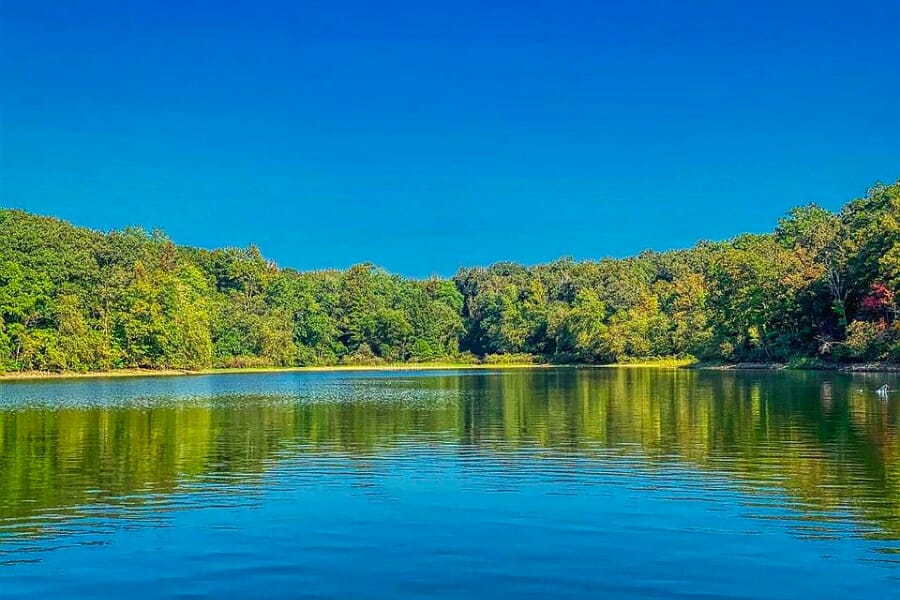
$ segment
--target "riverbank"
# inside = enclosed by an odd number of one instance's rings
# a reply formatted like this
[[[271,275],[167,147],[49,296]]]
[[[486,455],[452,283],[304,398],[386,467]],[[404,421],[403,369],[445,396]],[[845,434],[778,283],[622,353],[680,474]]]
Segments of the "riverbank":
[[[395,371],[458,370],[497,370],[539,368],[545,368],[555,365],[527,363],[499,364],[442,363],[399,363],[376,365],[339,365],[331,366],[218,368],[195,370],[161,369],[122,369],[88,372],[55,372],[35,371],[0,373],[0,382],[7,381],[104,378],[155,377],[194,376],[224,374],[246,374],[308,372],[362,372]]]
[[[124,369],[90,372],[55,372],[35,371],[0,373],[0,382],[102,378],[165,377],[234,374],[349,372],[425,371],[432,370],[498,370],[531,369],[559,367],[588,368],[647,368],[712,370],[716,371],[775,370],[802,370],[828,371],[850,373],[900,373],[900,363],[886,362],[876,362],[852,364],[831,364],[823,363],[796,365],[785,363],[735,363],[729,364],[696,362],[688,359],[651,359],[651,360],[604,364],[503,363],[494,364],[476,363],[404,363],[373,365],[349,365],[290,367],[258,367],[216,368],[197,370],[159,369]]]
[[[807,363],[796,365],[788,363],[739,363],[727,364],[695,363],[687,368],[705,370],[785,370],[808,371],[832,371],[849,373],[884,372],[900,372],[900,363],[876,361],[878,362],[845,364],[829,363]]]
[[[697,360],[692,358],[669,358],[663,357],[661,358],[656,358],[640,359],[609,364],[592,365],[599,367],[632,368],[662,368],[677,369],[690,368],[697,364]]]

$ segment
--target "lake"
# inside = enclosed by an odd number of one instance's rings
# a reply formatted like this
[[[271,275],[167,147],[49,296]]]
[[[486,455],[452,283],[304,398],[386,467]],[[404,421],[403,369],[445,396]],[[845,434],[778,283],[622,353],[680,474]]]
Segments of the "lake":
[[[499,598],[899,598],[900,591],[900,394],[883,401],[873,391],[884,383],[900,388],[896,375],[797,372],[726,372],[630,368],[550,368],[525,370],[250,374],[0,383],[0,598],[98,597]]]

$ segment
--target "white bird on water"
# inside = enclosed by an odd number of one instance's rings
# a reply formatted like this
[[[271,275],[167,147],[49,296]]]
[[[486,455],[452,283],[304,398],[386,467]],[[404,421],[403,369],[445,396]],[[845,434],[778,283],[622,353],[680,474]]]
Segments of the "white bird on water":
[[[877,391],[877,394],[883,398],[886,398],[888,395],[889,388],[887,384],[883,384]]]

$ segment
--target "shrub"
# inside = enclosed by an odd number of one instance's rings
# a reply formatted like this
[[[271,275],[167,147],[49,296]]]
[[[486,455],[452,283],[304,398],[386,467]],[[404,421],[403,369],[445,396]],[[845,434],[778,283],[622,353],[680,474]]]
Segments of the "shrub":
[[[812,370],[823,369],[827,367],[826,363],[818,357],[793,356],[789,359],[787,368],[799,370]]]
[[[344,357],[341,361],[342,364],[347,365],[360,366],[371,365],[375,365],[384,361],[381,358],[375,355],[370,346],[363,342],[353,353]]]
[[[882,358],[887,354],[889,347],[889,340],[885,326],[881,323],[857,320],[852,322],[847,329],[846,347],[850,358],[862,360],[872,360]]]
[[[221,358],[214,366],[221,368],[259,368],[272,367],[272,361],[265,357],[246,355],[241,355]]]
[[[483,362],[486,364],[532,364],[536,362],[535,358],[533,355],[526,353],[506,353],[502,354],[489,354],[484,357]]]

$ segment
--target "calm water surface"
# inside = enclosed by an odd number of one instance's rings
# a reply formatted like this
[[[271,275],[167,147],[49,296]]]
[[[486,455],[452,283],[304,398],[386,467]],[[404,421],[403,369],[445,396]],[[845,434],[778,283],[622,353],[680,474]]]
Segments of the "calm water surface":
[[[308,373],[0,383],[0,598],[195,596],[347,598],[634,597],[663,598],[900,598],[900,395],[882,401],[873,391],[884,382],[900,387],[896,376],[805,373],[730,373],[633,369],[557,369],[497,372]]]

